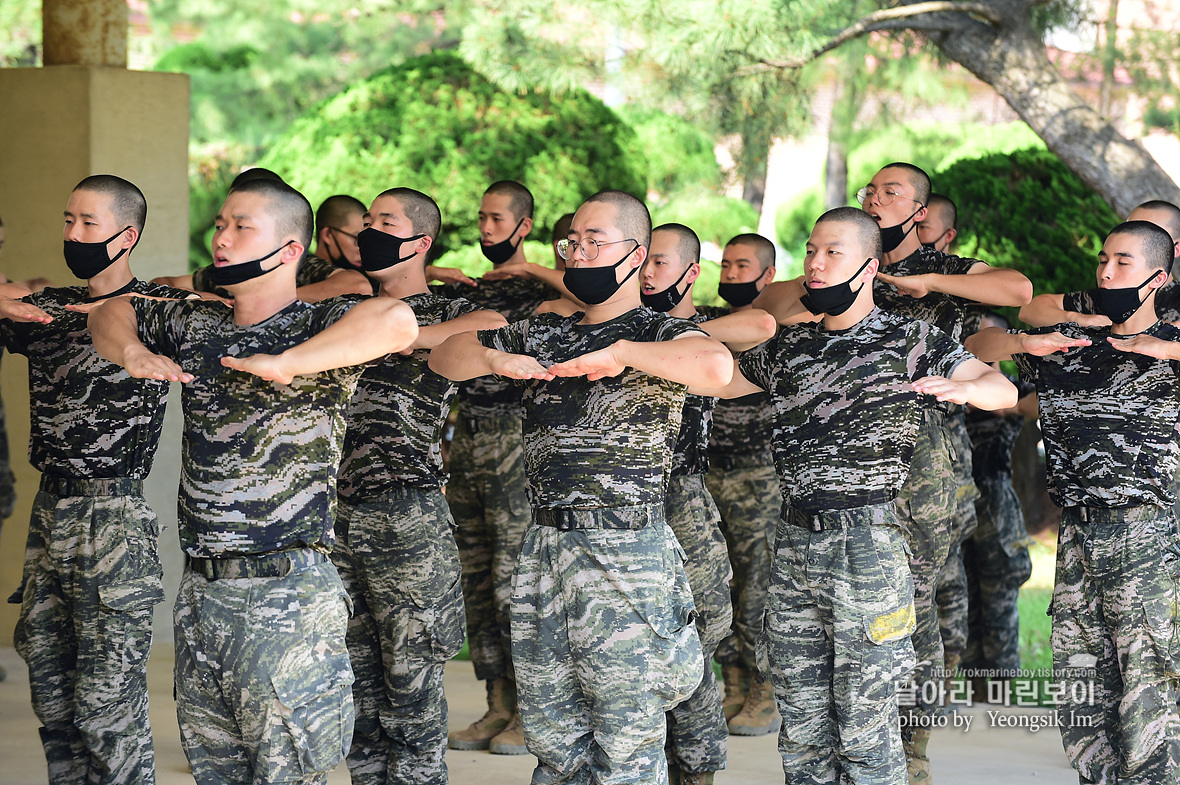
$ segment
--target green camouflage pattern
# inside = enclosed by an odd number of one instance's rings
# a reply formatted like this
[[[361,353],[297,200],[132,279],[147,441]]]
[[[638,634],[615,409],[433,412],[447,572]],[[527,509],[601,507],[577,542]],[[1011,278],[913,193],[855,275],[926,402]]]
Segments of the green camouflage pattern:
[[[514,679],[510,653],[509,609],[512,575],[523,534],[531,518],[523,456],[520,416],[489,417],[476,421],[460,416],[457,420],[449,457],[452,478],[447,486],[447,500],[456,525],[455,535],[460,558],[469,650],[476,678],[485,681],[500,678]]]
[[[971,333],[966,331],[968,324],[967,309],[978,310],[969,300],[933,291],[918,299],[902,293],[892,285],[879,278],[875,278],[873,294],[875,302],[884,310],[925,322],[938,328],[958,343]],[[882,266],[881,272],[896,277],[931,273],[947,275],[966,275],[980,260],[960,257],[920,245],[918,250],[907,257],[894,263]],[[981,312],[975,315],[975,326],[981,316]]]
[[[804,324],[782,330],[774,339],[741,355],[738,366],[747,379],[772,394],[775,410],[774,454],[784,499],[807,511],[864,506],[863,499],[872,495],[895,498],[909,472],[923,412],[938,403],[914,391],[911,382],[928,375],[947,376],[972,355],[935,327],[876,308],[851,329],[831,334],[820,325]]]
[[[542,302],[561,297],[558,292],[539,280],[527,277],[521,277],[496,281],[480,280],[478,287],[458,283],[433,286],[431,291],[449,298],[464,298],[476,304],[479,308],[499,312],[509,323],[528,318]],[[478,419],[486,417],[519,416],[521,409],[521,388],[495,376],[482,376],[460,384],[459,405],[460,416]]]
[[[1053,599],[1051,644],[1056,677],[1067,684],[1058,713],[1065,755],[1085,783],[1175,783],[1180,775],[1180,717],[1176,710],[1176,685],[1180,672],[1180,536],[1170,506],[1103,509],[1068,507],[1063,512]]]
[[[150,350],[171,358],[196,378],[183,386],[184,442],[178,513],[181,546],[192,557],[209,557],[269,553],[300,546],[330,550],[336,500],[336,474],[342,458],[346,410],[364,365],[296,377],[289,386],[221,366],[221,357],[281,352],[312,337],[342,317],[361,298],[345,296],[314,305],[295,302],[257,325],[237,326],[231,309],[216,301],[165,302],[134,299],[140,338]]]
[[[14,638],[16,649],[28,665],[33,710],[42,724],[40,730],[51,785],[154,785],[154,755],[148,714],[147,663],[152,640],[152,607],[163,600],[162,571],[157,551],[159,530],[156,516],[140,495],[61,497],[41,490],[34,500],[22,575],[23,597]]]
[[[408,485],[424,489],[437,488],[446,483],[441,454],[441,432],[458,388],[455,384],[427,368],[429,350],[417,350],[411,355],[393,354],[369,365],[361,376],[348,408],[343,460],[337,480],[339,497],[362,502],[379,499]],[[420,327],[451,320],[477,309],[465,300],[450,300],[431,294],[413,294],[402,300],[413,309]]]
[[[583,377],[529,380],[522,384],[524,454],[530,500],[533,507],[619,507],[663,503],[675,440],[679,430],[686,387],[627,367],[619,376],[590,382]],[[544,367],[608,347],[620,338],[640,342],[662,342],[700,329],[689,322],[640,307],[603,324],[579,325],[581,313],[568,317],[545,313],[496,330],[477,333],[484,345],[505,352],[534,356]]]
[[[513,659],[517,674],[519,710],[529,751],[539,759],[532,783],[665,784],[668,780],[665,756],[665,712],[692,694],[702,679],[702,652],[693,618],[693,600],[683,565],[684,554],[670,528],[662,522],[662,505],[599,511],[603,517],[631,526],[635,515],[656,521],[635,529],[591,529],[567,531],[532,524],[525,533],[514,579],[511,609]]]
[[[716,457],[722,455],[735,457],[752,456],[761,465],[773,465],[771,446],[772,438],[772,406],[769,393],[760,392],[732,399],[718,399],[713,412],[713,425],[710,436],[709,451],[711,461],[716,461]]]
[[[781,510],[777,476],[770,455],[764,463],[727,469],[728,463],[718,463],[715,455],[709,472],[705,478],[706,485],[719,511],[720,527],[725,539],[733,576],[730,586],[733,623],[732,634],[723,640],[714,656],[721,664],[738,666],[751,673],[757,672],[755,645],[761,629],[771,565],[774,535]]]
[[[285,577],[208,579],[189,568],[184,571],[175,608],[175,690],[182,745],[197,783],[325,783],[328,772],[343,760],[353,735],[352,675],[345,640],[349,612],[347,596],[335,569],[322,553],[291,551],[294,568]]]
[[[1025,353],[1013,355],[1022,377],[1036,384],[1048,470],[1048,490],[1053,501],[1060,506],[1125,507],[1146,505],[1172,507],[1175,501],[1172,490],[1180,455],[1176,429],[1180,415],[1180,387],[1177,383],[1180,362],[1158,360],[1141,354],[1120,352],[1107,342],[1110,328],[1083,328],[1072,323],[1028,330],[1035,335],[1059,331],[1068,336],[1089,338],[1093,344],[1039,358]],[[1159,321],[1144,333],[1166,341],[1180,341],[1180,329]]]
[[[693,694],[668,712],[667,757],[670,765],[685,773],[715,772],[725,768],[728,730],[712,665],[713,656],[721,641],[731,632],[732,612],[729,586],[732,575],[725,540],[719,528],[719,514],[700,474],[671,477],[664,507],[666,519],[685,555],[684,565],[696,609],[696,625],[702,651],[703,677]],[[689,416],[687,402],[684,417]]]
[[[12,515],[16,501],[15,476],[11,467],[10,452],[3,399],[0,397],[0,522]],[[0,346],[0,358],[4,351]]]
[[[909,637],[914,628],[913,588],[907,564],[905,539],[891,504],[820,513],[819,518],[833,529],[817,532],[783,521],[779,523],[759,653],[765,659],[782,721],[778,743],[788,784],[853,783],[864,785],[906,785],[906,765],[898,724],[898,686],[913,670],[916,658]]]
[[[355,678],[353,693],[357,721],[347,759],[352,785],[384,785],[391,782],[426,785],[444,785],[448,781],[444,755],[447,744],[447,704],[443,689],[444,665],[462,648],[464,614],[459,561],[446,500],[440,491],[408,488],[399,493],[361,503],[341,502],[336,526],[337,544],[332,556],[354,607],[348,627],[347,644]]]
[[[162,427],[168,382],[132,378],[119,366],[103,359],[94,351],[86,314],[65,310],[65,306],[90,302],[86,286],[45,289],[22,299],[46,312],[54,320],[47,324],[0,321],[0,336],[9,350],[29,357],[30,436],[29,460],[39,471],[57,476],[83,478],[145,478],[150,471]],[[128,291],[155,297],[188,297],[189,292],[135,280]]]
[[[1168,282],[1162,287],[1156,290],[1155,308],[1158,320],[1173,323],[1180,321],[1180,284],[1169,277]],[[1063,308],[1067,311],[1086,314],[1094,314],[1098,313],[1091,289],[1086,291],[1066,293],[1063,297]]]
[[[946,420],[948,438],[954,459],[956,491],[956,507],[950,523],[951,546],[947,560],[938,576],[935,599],[941,636],[947,660],[960,655],[967,645],[969,609],[968,604],[968,582],[963,557],[962,544],[969,539],[978,526],[975,505],[980,493],[975,483],[972,465],[972,447],[966,424],[965,414],[959,406]]]
[[[688,394],[685,399],[679,431],[673,453],[672,466],[672,477],[706,473],[709,467],[708,449],[714,409],[717,399],[713,397]],[[711,317],[699,312],[688,320],[699,325]]]

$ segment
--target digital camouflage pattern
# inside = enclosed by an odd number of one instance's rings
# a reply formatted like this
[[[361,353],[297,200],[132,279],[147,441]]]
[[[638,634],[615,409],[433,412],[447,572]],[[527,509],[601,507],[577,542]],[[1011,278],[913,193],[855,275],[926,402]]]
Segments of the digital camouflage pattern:
[[[937,580],[935,597],[941,637],[947,658],[958,657],[968,644],[968,582],[963,557],[962,544],[971,537],[977,527],[975,503],[980,494],[973,477],[971,444],[962,407],[956,407],[946,420],[955,476],[955,510],[950,522],[950,552]]]
[[[713,397],[687,394],[684,403],[680,427],[673,453],[672,466],[672,476],[680,476],[706,473],[709,466],[708,450],[709,438],[712,426],[714,407],[717,399]],[[698,313],[688,320],[695,324],[700,324],[708,319],[704,314]]]
[[[891,503],[822,513],[817,517],[831,529],[815,532],[783,520],[779,523],[766,609],[765,627],[759,642],[759,654],[766,659],[782,723],[778,743],[787,783],[794,785],[853,782],[863,785],[906,785],[906,764],[899,732],[897,685],[908,677],[916,662],[909,636],[914,628],[913,586],[907,565],[905,540]]]
[[[360,298],[343,297],[312,305],[296,302],[256,325],[237,326],[232,311],[216,301],[165,302],[133,299],[141,339],[150,350],[171,358],[196,378],[183,387],[184,443],[178,513],[181,546],[192,557],[208,557],[269,553],[296,547],[331,548],[336,499],[336,473],[341,461],[346,409],[364,365],[296,377],[288,386],[221,366],[221,357],[279,353],[312,337],[342,317]]]
[[[409,785],[445,785],[448,777],[444,757],[447,744],[447,704],[443,689],[444,665],[462,648],[464,614],[458,554],[451,531],[452,519],[442,491],[406,487],[402,492],[360,503],[341,501],[336,527],[337,543],[332,556],[354,605],[346,639],[355,677],[353,692],[357,722],[347,759],[352,785],[383,785],[394,782]]]
[[[619,507],[663,503],[676,436],[678,432],[686,387],[627,367],[619,376],[590,382],[582,377],[524,381],[524,453],[530,499],[534,507]],[[690,323],[641,307],[602,324],[580,325],[581,313],[568,317],[545,313],[493,331],[482,331],[477,334],[485,346],[510,353],[533,356],[545,367],[606,347],[621,339],[642,342],[665,341],[700,329]]]
[[[1171,508],[1146,506],[1120,509],[1067,508],[1063,511],[1055,584],[1051,606],[1053,663],[1057,676],[1071,686],[1080,681],[1083,688],[1065,690],[1065,701],[1058,709],[1065,755],[1085,783],[1175,783],[1180,775],[1180,717],[1176,710],[1176,681],[1180,676],[1180,536]]]
[[[343,760],[353,735],[352,673],[344,640],[349,612],[346,594],[336,571],[325,555],[304,549],[290,552],[292,570],[283,577],[243,577],[212,580],[188,567],[183,574],[175,610],[175,692],[182,744],[197,783],[326,783],[327,773]]]
[[[441,435],[443,426],[457,391],[457,385],[427,368],[429,350],[418,350],[409,356],[394,354],[370,364],[361,376],[348,408],[343,460],[338,477],[338,493],[341,498],[362,501],[376,500],[409,486],[427,489],[440,487],[447,480],[442,466]],[[413,294],[402,300],[413,309],[420,327],[451,320],[477,309],[465,300],[451,300],[431,294]]]
[[[876,494],[892,500],[907,478],[924,411],[937,402],[914,391],[911,382],[928,375],[947,376],[972,355],[935,327],[876,308],[853,328],[833,334],[811,323],[784,329],[774,339],[741,355],[739,366],[745,378],[771,393],[775,409],[774,455],[784,499],[807,511],[842,509],[865,504],[856,502]]]
[[[725,665],[739,666],[751,674],[757,671],[755,647],[761,628],[770,573],[774,534],[781,511],[781,498],[778,492],[778,479],[772,461],[746,466],[719,462],[715,453],[710,470],[704,480],[719,512],[720,527],[725,539],[733,576],[730,587],[733,620],[731,633],[719,646],[714,658]]]
[[[452,478],[447,487],[447,500],[456,524],[455,536],[462,568],[462,582],[467,624],[467,641],[476,678],[484,681],[500,678],[514,678],[511,664],[509,606],[512,576],[523,535],[531,517],[524,466],[520,416],[502,416],[474,420],[458,417],[450,452],[450,467]]]
[[[712,665],[713,656],[720,643],[730,632],[732,613],[729,584],[732,576],[725,540],[719,529],[719,514],[700,473],[671,477],[664,507],[666,519],[685,555],[684,565],[696,609],[696,625],[702,651],[703,677],[693,694],[668,712],[667,756],[670,764],[685,773],[715,772],[725,768],[728,730]],[[684,416],[689,417],[687,401]]]
[[[10,453],[4,405],[0,397],[0,522],[12,515],[16,503],[15,477],[11,467]],[[0,357],[3,350],[0,345]]]
[[[769,395],[763,391],[732,399],[718,399],[714,409],[709,448],[711,464],[716,461],[718,456],[728,456],[736,460],[749,459],[752,465],[774,465],[771,451],[773,406]]]
[[[465,298],[482,309],[497,311],[509,322],[515,322],[530,316],[542,302],[560,297],[558,292],[539,280],[527,277],[520,277],[496,281],[481,280],[478,287],[461,284],[448,284],[431,287],[434,292],[448,298]],[[483,376],[461,383],[459,398],[459,413],[461,417],[476,418],[520,415],[521,389],[496,376]]]
[[[1180,284],[1170,278],[1163,287],[1156,290],[1155,308],[1158,320],[1173,323],[1180,321]],[[1086,314],[1098,314],[1093,295],[1091,290],[1067,293],[1063,297],[1063,308],[1067,311]]]
[[[1013,355],[1023,378],[1036,384],[1041,424],[1048,467],[1048,490],[1053,501],[1060,506],[1125,507],[1145,505],[1171,507],[1175,500],[1171,489],[1180,459],[1180,447],[1177,443],[1177,422],[1180,415],[1180,387],[1177,383],[1180,363],[1157,360],[1140,354],[1120,352],[1107,342],[1110,328],[1084,328],[1072,323],[1028,330],[1031,335],[1059,331],[1068,336],[1089,338],[1093,344],[1038,358],[1024,353]],[[1180,341],[1180,329],[1160,321],[1144,332],[1166,341]]]
[[[13,641],[19,654],[28,663],[33,709],[42,724],[40,731],[51,785],[152,785],[155,781],[153,746],[149,722],[146,665],[151,645],[153,606],[165,599],[157,547],[159,531],[156,516],[128,480],[108,489],[120,495],[98,495],[99,487],[87,488],[95,495],[61,496],[41,490],[35,499],[25,554],[22,603]]]
[[[88,478],[145,478],[150,471],[162,427],[168,382],[132,378],[119,366],[102,359],[94,351],[86,314],[66,310],[64,306],[89,302],[86,286],[49,288],[21,299],[44,310],[54,320],[46,324],[0,321],[0,336],[9,350],[29,357],[30,438],[28,459],[42,473],[65,477]],[[155,297],[189,297],[189,292],[135,280],[129,291]]]
[[[693,618],[693,600],[683,566],[684,555],[669,527],[662,522],[662,502],[658,505],[600,510],[600,517],[621,526],[634,525],[641,528],[576,529],[568,532],[534,524],[526,530],[514,579],[511,609],[513,658],[518,678],[518,705],[529,751],[540,759],[531,779],[534,784],[563,782],[582,783],[662,785],[668,781],[664,749],[666,711],[690,695],[701,681],[703,657]]]
[[[932,291],[919,299],[902,293],[880,278],[875,278],[873,294],[874,300],[881,309],[923,321],[938,328],[959,343],[970,333],[966,331],[968,324],[967,309],[980,310],[976,320],[982,315],[982,309],[965,299]],[[903,260],[881,266],[881,272],[896,277],[931,273],[949,275],[967,274],[980,260],[956,256],[922,246]]]

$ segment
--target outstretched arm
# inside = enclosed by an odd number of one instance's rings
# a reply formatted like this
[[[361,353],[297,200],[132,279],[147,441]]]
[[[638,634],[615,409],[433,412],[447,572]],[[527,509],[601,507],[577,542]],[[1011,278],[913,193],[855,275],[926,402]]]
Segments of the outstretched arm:
[[[483,277],[488,280],[501,280],[514,277],[532,277],[541,281],[560,292],[562,296],[576,301],[565,286],[564,281],[564,272],[534,263],[524,262],[523,263],[507,264],[487,272]]]
[[[555,376],[531,356],[509,353],[485,347],[474,333],[464,332],[452,336],[431,352],[427,365],[432,371],[453,381],[464,381],[481,376],[493,374],[516,379],[551,379]]]
[[[53,318],[40,308],[27,302],[4,295],[0,292],[0,318],[7,319],[16,322],[34,322],[44,324],[51,322]]]
[[[721,387],[707,388],[694,386],[690,386],[688,392],[696,395],[729,399],[736,398],[763,391],[762,387],[748,380],[741,371],[738,360],[734,358],[731,379],[729,383]]]
[[[416,317],[410,307],[400,300],[389,298],[371,298],[358,303],[334,323],[309,339],[277,355],[258,354],[243,358],[223,357],[221,362],[224,366],[256,375],[264,379],[288,385],[295,376],[361,364],[405,348],[417,337],[418,330]]]
[[[932,292],[942,293],[987,305],[1000,306],[1023,306],[1031,300],[1034,288],[1028,278],[1016,270],[992,267],[983,262],[978,262],[967,273],[954,275],[931,273],[908,276],[893,276],[886,273],[878,273],[880,279],[896,287],[902,293],[919,299]]]
[[[994,327],[983,330],[968,337],[964,343],[965,347],[983,362],[992,362],[1010,359],[1012,354],[1026,353],[1038,356],[1043,356],[1056,352],[1067,352],[1070,348],[1091,345],[1091,340],[1083,338],[1069,338],[1059,332],[1044,334],[1008,333],[1001,328]]]
[[[724,345],[709,337],[691,333],[678,336],[670,341],[638,342],[620,340],[608,347],[550,367],[550,372],[557,376],[585,376],[590,380],[616,376],[628,367],[671,381],[697,388],[717,388],[726,386],[732,379],[733,360],[729,351]]]
[[[1084,326],[1109,326],[1111,323],[1109,319],[1099,314],[1087,314],[1064,310],[1064,294],[1041,294],[1032,298],[1031,302],[1020,308],[1019,319],[1034,327],[1039,327],[1071,322]]]
[[[298,287],[296,291],[297,297],[302,301],[308,303],[314,303],[342,295],[350,294],[371,295],[373,291],[372,283],[358,270],[335,270],[324,280]]]
[[[408,349],[435,349],[451,336],[465,332],[497,329],[506,325],[507,321],[497,312],[489,310],[481,310],[462,315],[454,319],[419,327],[418,336]]]
[[[778,325],[773,316],[759,308],[751,308],[706,321],[699,326],[710,336],[724,343],[733,351],[743,351],[758,345],[774,336]]]
[[[948,401],[958,404],[969,404],[978,409],[991,410],[1014,407],[1018,400],[1018,389],[1002,374],[977,359],[970,359],[957,365],[950,378],[935,376],[924,377],[914,382],[913,386],[916,391],[933,396],[939,401]]]
[[[777,281],[767,285],[754,302],[754,306],[770,313],[780,325],[788,326],[799,323],[819,321],[822,317],[810,313],[801,303],[801,298],[806,292],[802,276],[786,281]]]
[[[184,382],[192,381],[194,377],[169,358],[151,352],[139,339],[136,313],[129,298],[119,297],[104,302],[90,312],[88,322],[96,352],[105,359],[121,366],[133,377]]]

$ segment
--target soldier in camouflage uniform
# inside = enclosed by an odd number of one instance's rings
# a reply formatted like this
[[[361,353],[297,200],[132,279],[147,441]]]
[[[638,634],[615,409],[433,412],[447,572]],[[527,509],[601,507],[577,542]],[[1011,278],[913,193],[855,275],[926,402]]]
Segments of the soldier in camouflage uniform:
[[[718,507],[733,574],[730,591],[733,613],[733,631],[720,645],[715,657],[721,663],[725,687],[723,710],[731,733],[738,735],[759,735],[776,731],[780,723],[770,683],[758,673],[755,652],[756,638],[761,629],[775,530],[779,517],[778,484],[770,449],[772,404],[764,391],[737,399],[717,401],[708,450],[709,468],[705,483]],[[729,312],[737,313],[752,310],[754,300],[775,275],[775,245],[758,234],[740,234],[729,240],[723,252],[718,293],[731,307],[703,309],[712,319]]]
[[[457,418],[449,455],[451,479],[447,487],[447,499],[457,527],[455,534],[462,566],[462,582],[467,624],[467,639],[476,678],[486,683],[488,712],[468,728],[450,733],[448,745],[455,749],[487,749],[500,754],[522,754],[527,752],[516,714],[516,689],[509,642],[509,603],[512,573],[529,514],[521,437],[521,389],[498,377],[479,377],[460,385]],[[480,248],[495,266],[524,263],[523,240],[532,230],[533,197],[526,187],[511,180],[491,184],[482,198],[479,211]],[[539,305],[557,293],[539,279],[516,277],[503,280],[482,280],[477,287],[454,282],[434,289],[446,297],[464,297],[484,309],[496,311],[511,322],[532,314]]]
[[[818,220],[806,249],[803,307],[823,318],[822,325],[801,324],[787,329],[766,344],[741,355],[728,396],[748,394],[759,388],[771,394],[775,409],[773,448],[785,507],[778,527],[760,651],[765,656],[783,723],[778,742],[787,783],[906,783],[907,775],[898,722],[898,685],[917,664],[909,635],[915,630],[914,593],[906,558],[906,539],[893,502],[905,480],[923,422],[921,410],[945,401],[970,402],[989,409],[1016,402],[1012,386],[934,326],[876,308],[872,286],[882,245],[876,222],[858,209],[845,207],[830,211]]]
[[[665,712],[692,693],[701,681],[703,661],[681,549],[664,519],[664,499],[687,383],[721,386],[731,371],[728,351],[689,323],[641,307],[637,271],[646,257],[651,224],[644,204],[623,192],[609,191],[591,197],[575,214],[568,241],[560,246],[567,263],[565,283],[587,310],[572,317],[544,313],[495,331],[453,337],[431,355],[431,367],[455,380],[492,373],[522,381],[525,460],[534,519],[525,534],[512,583],[511,630],[521,718],[528,749],[539,758],[533,783],[666,783]]]
[[[0,334],[9,350],[29,357],[30,461],[43,474],[30,522],[22,580],[21,610],[14,638],[17,650],[28,664],[33,708],[42,724],[40,732],[52,785],[95,783],[155,783],[154,760],[147,701],[146,664],[150,649],[153,606],[164,599],[157,547],[159,524],[142,496],[142,482],[150,471],[163,421],[167,382],[136,379],[95,353],[83,314],[66,309],[129,292],[160,297],[184,297],[187,293],[135,280],[127,261],[146,223],[147,204],[140,190],[122,178],[98,174],[83,180],[72,193],[65,211],[64,253],[69,269],[87,285],[47,289],[21,300],[0,299]]]
[[[725,767],[727,730],[712,666],[713,656],[721,640],[730,633],[732,610],[729,585],[732,573],[716,506],[703,481],[708,467],[708,442],[715,398],[690,394],[685,399],[665,504],[665,518],[686,554],[685,570],[692,588],[704,665],[703,677],[694,694],[669,712],[667,753],[672,783],[712,783],[713,773]],[[740,350],[754,345],[774,335],[774,319],[762,310],[752,310],[738,315],[724,314],[712,320],[692,304],[692,290],[699,271],[700,241],[692,230],[680,224],[665,224],[653,230],[650,253],[640,275],[642,304],[652,309],[702,325],[706,332]]]
[[[343,759],[353,733],[352,673],[345,644],[348,598],[329,556],[347,406],[364,363],[407,346],[418,333],[413,314],[403,303],[384,298],[335,300],[315,305],[297,302],[294,271],[311,236],[311,209],[302,195],[281,183],[256,179],[231,191],[218,217],[212,243],[217,282],[236,296],[233,310],[218,302],[111,301],[96,309],[90,319],[96,349],[135,376],[183,382],[184,434],[178,514],[180,541],[187,557],[175,611],[175,690],[182,743],[197,782],[324,782],[328,772]]]
[[[375,198],[360,236],[363,268],[381,287],[379,296],[401,299],[414,310],[420,328],[412,356],[389,355],[362,374],[348,410],[343,462],[338,477],[339,502],[333,558],[355,609],[348,628],[348,647],[354,673],[355,729],[347,760],[353,785],[384,785],[388,782],[429,785],[446,784],[447,704],[443,689],[444,664],[461,649],[464,630],[459,558],[452,531],[453,523],[441,486],[445,481],[441,458],[441,431],[458,387],[425,367],[429,350],[454,332],[500,327],[506,323],[496,312],[480,311],[467,300],[446,298],[429,293],[424,271],[427,256],[442,223],[437,206],[429,196],[400,187]]]
[[[1015,359],[1023,377],[1035,383],[1046,452],[1050,496],[1063,509],[1054,592],[1051,607],[1054,669],[1066,686],[1059,711],[1064,751],[1083,783],[1176,783],[1180,777],[1180,720],[1175,707],[1175,687],[1180,674],[1180,568],[1180,541],[1171,488],[1180,458],[1177,430],[1180,399],[1180,329],[1157,320],[1154,297],[1166,280],[1174,245],[1166,232],[1150,222],[1134,221],[1116,226],[1105,240],[1097,268],[1098,289],[1090,291],[1097,311],[1112,321],[1110,328],[1061,324],[1022,332],[984,331],[968,341],[986,360]]]

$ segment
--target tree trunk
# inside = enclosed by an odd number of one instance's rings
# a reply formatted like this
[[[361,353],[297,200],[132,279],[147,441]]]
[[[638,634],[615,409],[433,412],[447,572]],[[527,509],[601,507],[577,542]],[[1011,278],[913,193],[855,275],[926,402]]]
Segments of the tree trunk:
[[[997,0],[991,4],[1004,20],[996,26],[967,17],[952,32],[929,32],[930,39],[944,53],[994,88],[1060,159],[1123,217],[1146,199],[1163,199],[1180,205],[1180,189],[1141,145],[1124,137],[1094,109],[1083,102],[1048,59],[1042,39],[1030,26],[1028,4],[1017,0]],[[917,0],[903,0],[908,6]]]
[[[761,215],[764,202],[768,172],[768,163],[771,141],[761,139],[759,135],[743,135],[741,157],[744,177],[742,198],[748,203]]]
[[[847,142],[851,134],[852,120],[855,115],[855,110],[850,110],[848,104],[852,102],[856,92],[851,83],[852,79],[851,69],[846,64],[838,73],[832,100],[832,107],[828,133],[828,147],[825,174],[825,210],[848,204]]]

